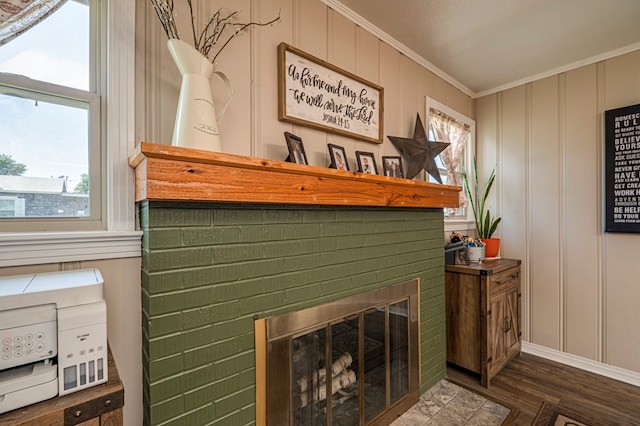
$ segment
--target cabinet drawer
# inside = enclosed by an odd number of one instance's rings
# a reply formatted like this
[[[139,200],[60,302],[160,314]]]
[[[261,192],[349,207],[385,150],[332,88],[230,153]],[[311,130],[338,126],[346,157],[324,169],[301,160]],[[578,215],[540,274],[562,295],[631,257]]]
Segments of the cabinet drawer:
[[[490,277],[489,282],[489,291],[490,295],[492,295],[503,291],[515,285],[519,285],[520,281],[520,268],[518,267],[501,272]]]

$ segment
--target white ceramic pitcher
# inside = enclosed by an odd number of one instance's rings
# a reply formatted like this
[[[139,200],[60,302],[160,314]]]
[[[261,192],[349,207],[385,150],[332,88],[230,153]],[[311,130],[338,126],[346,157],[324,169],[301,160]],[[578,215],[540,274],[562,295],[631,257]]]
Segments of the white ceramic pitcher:
[[[230,81],[224,73],[214,70],[212,63],[193,46],[179,39],[168,39],[168,48],[182,76],[182,79],[173,134],[172,145],[176,146],[221,152],[223,151],[218,128],[218,122],[222,117],[233,97],[233,91]],[[217,116],[216,113],[211,89],[210,78],[214,73],[220,77],[226,85],[228,98]]]

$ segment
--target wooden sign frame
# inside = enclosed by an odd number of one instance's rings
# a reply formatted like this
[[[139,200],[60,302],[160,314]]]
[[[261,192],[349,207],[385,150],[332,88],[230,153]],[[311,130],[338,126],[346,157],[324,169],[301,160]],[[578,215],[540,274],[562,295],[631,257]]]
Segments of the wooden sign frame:
[[[285,43],[278,45],[278,120],[289,122],[374,143],[383,143],[383,133],[384,89],[358,76],[300,50]]]

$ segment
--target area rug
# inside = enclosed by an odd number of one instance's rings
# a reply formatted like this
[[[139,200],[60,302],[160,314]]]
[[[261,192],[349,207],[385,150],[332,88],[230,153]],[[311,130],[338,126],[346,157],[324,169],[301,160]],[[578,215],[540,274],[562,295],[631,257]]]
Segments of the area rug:
[[[544,403],[537,414],[532,426],[605,426],[605,424],[582,415],[574,411],[564,407]]]

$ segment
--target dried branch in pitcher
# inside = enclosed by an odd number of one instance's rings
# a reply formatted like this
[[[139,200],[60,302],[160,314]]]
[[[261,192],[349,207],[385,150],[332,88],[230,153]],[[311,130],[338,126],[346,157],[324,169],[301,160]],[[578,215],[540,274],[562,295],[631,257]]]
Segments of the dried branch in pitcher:
[[[228,14],[223,14],[222,9],[218,9],[211,17],[198,37],[196,30],[196,17],[194,11],[192,0],[187,0],[191,19],[191,27],[194,47],[199,51],[214,64],[218,56],[226,46],[230,43],[233,38],[238,36],[246,29],[253,26],[268,26],[273,24],[280,20],[280,12],[276,18],[265,23],[257,22],[242,23],[234,22],[239,12],[235,11]],[[169,39],[180,39],[179,32],[175,21],[174,4],[174,0],[150,0],[165,32]]]

